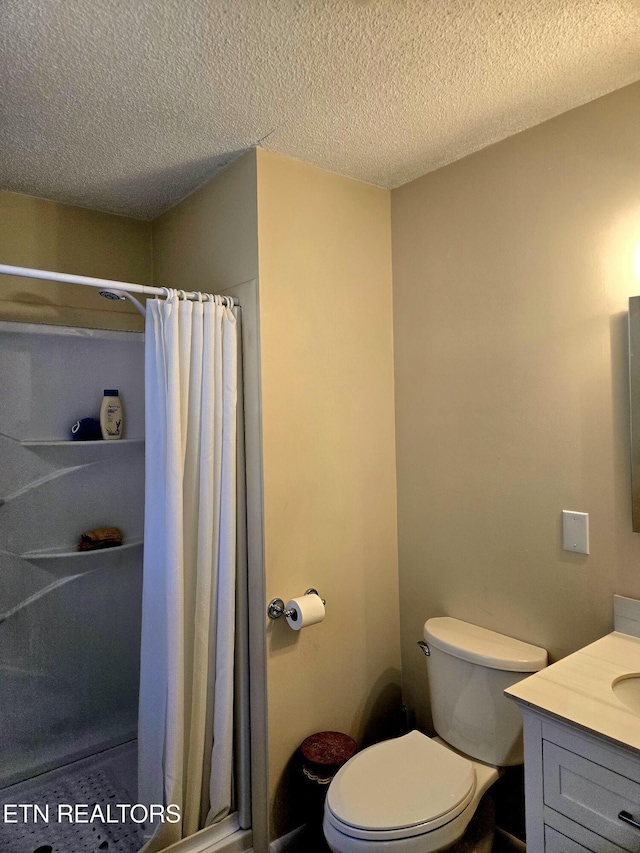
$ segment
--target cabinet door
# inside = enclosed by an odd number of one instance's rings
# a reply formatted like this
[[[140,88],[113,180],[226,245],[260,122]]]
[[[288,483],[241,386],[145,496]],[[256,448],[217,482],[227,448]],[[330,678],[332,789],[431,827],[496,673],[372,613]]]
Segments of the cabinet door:
[[[545,853],[593,853],[587,848],[582,846],[576,842],[570,839],[548,826],[545,826]]]
[[[618,816],[622,810],[638,816],[640,810],[640,786],[637,782],[572,752],[545,741],[543,746],[544,758],[544,805],[616,845],[630,851],[640,850],[640,830],[622,821]]]

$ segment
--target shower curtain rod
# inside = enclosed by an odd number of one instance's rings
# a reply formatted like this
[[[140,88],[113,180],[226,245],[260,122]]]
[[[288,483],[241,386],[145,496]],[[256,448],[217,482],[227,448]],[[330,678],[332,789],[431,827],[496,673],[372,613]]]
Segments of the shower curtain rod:
[[[166,296],[166,291],[162,288],[99,278],[95,278],[35,269],[0,264],[0,274],[12,275],[22,277],[32,278],[99,287],[106,290],[125,291],[149,295]],[[185,294],[185,298],[192,301],[196,301],[200,298],[198,292],[191,292],[178,291]],[[237,306],[239,302],[238,298],[233,298],[233,304]]]

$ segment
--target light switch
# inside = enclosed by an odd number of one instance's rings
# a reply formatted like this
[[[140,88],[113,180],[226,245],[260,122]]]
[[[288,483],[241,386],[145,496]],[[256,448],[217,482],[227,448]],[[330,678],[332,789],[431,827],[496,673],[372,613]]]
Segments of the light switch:
[[[576,553],[589,554],[589,538],[588,513],[563,510],[563,549],[569,551]]]

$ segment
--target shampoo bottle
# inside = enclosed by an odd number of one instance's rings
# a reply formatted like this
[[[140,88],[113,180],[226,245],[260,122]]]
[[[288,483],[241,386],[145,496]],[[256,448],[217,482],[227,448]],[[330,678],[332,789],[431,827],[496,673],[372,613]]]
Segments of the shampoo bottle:
[[[101,404],[100,415],[100,425],[103,439],[107,440],[120,439],[123,434],[123,414],[122,405],[118,395],[118,390],[105,389],[104,396]]]

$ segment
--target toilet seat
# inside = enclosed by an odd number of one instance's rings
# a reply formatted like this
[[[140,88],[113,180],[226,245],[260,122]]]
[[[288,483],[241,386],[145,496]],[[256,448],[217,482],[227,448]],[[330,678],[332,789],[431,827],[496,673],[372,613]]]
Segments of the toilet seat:
[[[399,738],[376,744],[353,757],[336,775],[330,786],[325,805],[325,818],[338,831],[353,838],[376,841],[406,838],[430,832],[452,821],[462,813],[472,800],[476,789],[476,776],[473,763],[417,731],[413,731]]]

